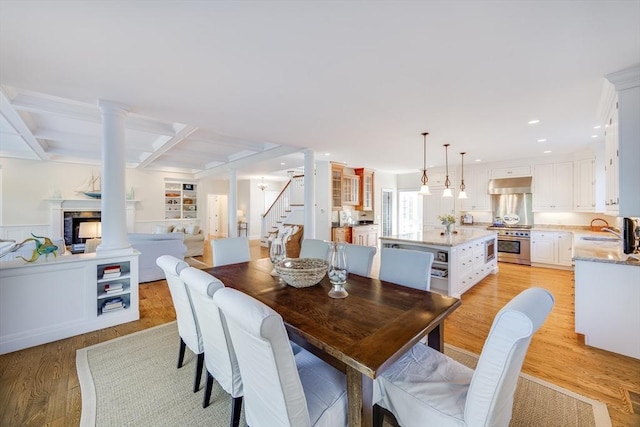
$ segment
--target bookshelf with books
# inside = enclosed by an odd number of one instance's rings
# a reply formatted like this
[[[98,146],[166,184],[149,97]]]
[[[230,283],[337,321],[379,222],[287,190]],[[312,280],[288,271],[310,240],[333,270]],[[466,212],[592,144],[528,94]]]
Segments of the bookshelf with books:
[[[131,299],[130,292],[131,286],[130,261],[124,261],[119,263],[109,264],[97,264],[97,312],[98,316],[120,310],[129,308]]]
[[[197,219],[197,184],[177,182],[165,182],[165,219]]]

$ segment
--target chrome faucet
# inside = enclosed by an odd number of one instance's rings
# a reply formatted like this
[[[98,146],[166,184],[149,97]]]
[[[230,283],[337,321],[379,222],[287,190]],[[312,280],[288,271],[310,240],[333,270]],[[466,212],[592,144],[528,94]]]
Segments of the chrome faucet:
[[[622,239],[622,237],[621,233],[616,231],[609,228],[604,227],[600,229],[603,231],[606,231],[611,233],[615,235],[620,239]]]

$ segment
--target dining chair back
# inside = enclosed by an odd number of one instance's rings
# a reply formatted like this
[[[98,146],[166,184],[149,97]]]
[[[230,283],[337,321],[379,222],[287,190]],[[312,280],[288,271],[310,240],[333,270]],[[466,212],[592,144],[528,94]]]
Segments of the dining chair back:
[[[350,244],[346,244],[346,253],[348,272],[362,276],[370,277],[373,261],[377,248],[372,246],[366,246]]]
[[[508,426],[511,419],[514,395],[522,364],[533,335],[546,319],[554,304],[553,294],[543,288],[529,288],[515,297],[500,310],[495,318],[474,371],[443,354],[422,344],[417,344],[378,378],[374,384],[374,401],[392,413],[400,425],[407,426],[427,425],[450,426]],[[382,417],[379,407],[374,407],[374,426],[382,426]]]
[[[194,311],[189,292],[184,282],[180,277],[180,272],[189,266],[186,262],[170,255],[164,255],[156,258],[156,263],[164,272],[173,302],[180,339],[180,343],[178,363],[177,367],[181,368],[184,360],[185,350],[187,346],[193,353],[197,355],[196,376],[194,383],[194,392],[198,391],[204,362],[204,349],[202,337],[197,317]]]
[[[319,258],[324,260],[328,260],[329,255],[331,247],[330,242],[318,239],[312,239],[304,238],[301,243],[300,258]]]
[[[218,239],[211,240],[212,253],[213,259],[213,266],[215,267],[224,265],[233,264],[250,261],[251,257],[250,255],[249,242],[248,237],[232,237],[228,238]]]
[[[215,292],[214,300],[223,313],[236,353],[243,382],[245,397],[245,417],[248,425],[253,427],[268,426],[345,426],[347,422],[346,379],[343,374],[305,350],[293,354],[281,316],[269,307],[242,292],[227,287]]]
[[[431,269],[434,257],[432,253],[423,251],[391,248],[383,248],[381,251],[380,262],[379,279],[385,281],[413,288],[427,291],[430,290]]]
[[[231,425],[238,426],[240,418],[240,412],[242,404],[243,386],[233,345],[220,311],[213,298],[214,293],[224,288],[223,282],[206,272],[189,266],[181,271],[180,276],[184,281],[188,288],[199,323],[204,344],[205,364],[207,371],[207,379],[203,401],[203,407],[207,407],[210,400],[214,378],[219,384],[232,398]]]

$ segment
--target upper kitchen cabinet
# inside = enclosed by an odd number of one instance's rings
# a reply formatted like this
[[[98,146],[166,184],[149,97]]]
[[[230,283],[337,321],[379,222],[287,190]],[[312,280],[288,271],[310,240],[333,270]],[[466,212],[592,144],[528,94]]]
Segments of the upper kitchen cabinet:
[[[332,210],[342,210],[342,185],[344,166],[332,163],[331,166],[332,205]]]
[[[636,66],[607,75],[600,110],[602,120],[607,126],[605,139],[606,163],[606,209],[609,213],[627,217],[640,217],[640,192],[637,187],[640,180],[640,119],[640,64]]]
[[[465,168],[465,174],[464,179],[467,195],[467,199],[461,199],[461,204],[460,209],[463,211],[490,211],[491,209],[490,197],[488,193],[488,187],[489,175],[488,170],[481,168],[473,168]]]
[[[492,178],[503,178],[522,177],[531,176],[531,168],[528,164],[524,166],[505,167],[493,168],[490,174]]]
[[[360,178],[356,175],[342,174],[342,205],[353,206],[357,206],[359,202],[359,196]]]
[[[533,211],[573,211],[573,162],[561,162],[563,163],[543,164],[535,165],[533,177]]]
[[[574,162],[573,170],[574,174],[574,195],[573,199],[574,203],[574,210],[578,211],[595,212],[595,194],[594,159],[586,159]]]
[[[373,211],[374,183],[374,171],[366,168],[356,168],[355,172],[359,179],[359,192],[360,200],[355,209],[365,211]]]

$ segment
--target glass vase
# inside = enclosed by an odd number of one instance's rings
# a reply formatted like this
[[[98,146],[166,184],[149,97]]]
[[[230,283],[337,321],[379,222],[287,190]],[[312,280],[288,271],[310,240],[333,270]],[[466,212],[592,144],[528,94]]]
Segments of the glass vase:
[[[275,277],[280,277],[276,269],[275,270],[275,265],[286,257],[286,248],[281,238],[275,238],[271,243],[269,251],[270,257],[273,267],[271,275]]]
[[[334,244],[330,253],[330,258],[329,262],[328,275],[332,288],[328,295],[332,298],[344,298],[348,296],[348,292],[345,290],[344,286],[346,282],[348,274],[348,267],[346,253],[346,244],[342,243]]]

